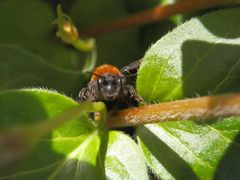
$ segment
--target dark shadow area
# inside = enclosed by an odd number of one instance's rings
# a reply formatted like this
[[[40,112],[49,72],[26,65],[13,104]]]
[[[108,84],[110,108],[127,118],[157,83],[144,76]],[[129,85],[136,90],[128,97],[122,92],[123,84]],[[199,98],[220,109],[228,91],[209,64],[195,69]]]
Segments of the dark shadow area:
[[[96,166],[95,166],[90,163],[83,160],[84,155],[81,153],[83,153],[91,159],[91,155],[88,153],[92,151],[91,150],[91,149],[81,152],[82,151],[77,152],[76,158],[69,158],[67,156],[77,149],[80,144],[76,144],[76,148],[74,146],[70,153],[66,154],[61,154],[53,150],[53,144],[51,144],[51,150],[49,149],[47,153],[46,160],[48,162],[48,166],[52,163],[49,163],[49,159],[53,159],[53,164],[56,163],[56,165],[45,172],[40,172],[38,175],[42,177],[38,179],[44,179],[48,178],[52,175],[54,175],[54,179],[83,179],[90,180],[95,179],[104,180],[106,179],[105,168],[105,158],[107,149],[108,141],[108,132],[103,132],[105,133],[99,134],[101,141],[100,148],[99,146],[99,151],[96,158]],[[66,142],[70,147],[71,143]],[[82,159],[81,160],[77,159],[78,157]],[[31,178],[33,177],[32,175]]]
[[[52,6],[53,10],[55,10],[58,4],[59,6],[59,4],[63,6],[61,7],[64,7],[64,11],[65,10],[69,11],[74,4],[77,0],[65,1],[67,0],[54,0],[48,1],[50,0],[44,0],[44,1]]]
[[[217,11],[209,17],[210,16],[204,16],[201,18],[199,18],[199,19],[206,29],[207,29],[213,34],[219,37],[221,37],[231,39],[238,38],[240,35],[240,30],[239,21],[240,23],[239,8],[240,6],[236,7],[236,4],[234,8],[234,6],[228,6],[229,10],[227,13],[227,11],[224,13],[221,11]],[[223,7],[226,9],[227,10],[227,7]],[[217,17],[220,16],[221,18]],[[230,13],[231,11],[231,15]]]
[[[97,168],[91,164],[87,162],[81,161],[80,162],[76,159],[70,159],[59,169],[58,169],[56,174],[54,176],[53,173],[54,173],[56,169],[51,173],[53,178],[52,179],[63,180],[69,179],[70,180],[76,179],[93,180],[95,179],[104,180],[104,179]],[[51,179],[49,176],[46,176],[46,177],[42,179]]]
[[[51,145],[51,141],[42,142],[38,143],[36,147],[34,147],[32,151],[24,157],[18,161],[16,162],[11,166],[7,166],[7,167],[0,170],[0,179],[4,177],[4,176],[8,177],[5,179],[20,179],[29,180],[33,179],[40,180],[45,179],[56,170],[60,162],[60,161],[64,159],[64,155],[58,153],[53,150]],[[44,137],[44,139],[51,139],[51,135]]]
[[[183,83],[183,89],[185,97],[193,97],[197,94],[203,96],[201,95],[215,94],[240,91],[240,85],[238,86],[236,85],[240,83],[240,46],[234,45],[222,44],[220,43],[216,44],[212,43],[208,43],[203,41],[190,40],[185,42],[182,46],[182,63],[183,77],[182,75]]]
[[[31,94],[27,92],[23,91],[17,91],[19,92],[14,91],[16,92],[8,92],[0,95],[0,115],[1,113],[0,128],[3,129],[8,127],[12,127],[13,125],[34,123],[42,120],[48,118],[48,115],[45,110],[44,106],[43,106],[41,101],[37,98],[35,94]],[[10,118],[13,117],[17,119]]]
[[[198,179],[198,178],[194,172],[192,171],[192,167],[189,166],[184,159],[183,159],[175,152],[162,141],[155,135],[145,127],[143,126],[144,127],[139,127],[141,130],[141,134],[137,134],[141,140],[152,154],[164,167],[174,178],[179,179],[189,179],[193,180]]]
[[[139,0],[137,4],[135,1],[124,0],[123,2],[125,3],[127,9],[131,12],[136,12],[134,13],[141,11],[142,11],[153,8],[158,5],[159,5],[159,1],[157,0],[140,1]]]
[[[107,179],[105,169],[105,159],[107,151],[109,138],[109,131],[105,131],[100,134],[99,132],[99,135],[101,140],[100,149],[98,153],[97,166],[96,168],[101,170],[104,173],[100,176],[103,177],[103,179]]]
[[[230,147],[228,148],[223,157],[219,163],[215,175],[214,179],[217,180],[224,180],[239,179],[240,177],[240,144],[239,146],[240,138],[240,134],[238,134],[233,141],[234,142],[238,143],[239,144],[232,143]]]
[[[68,95],[72,95],[77,98],[79,92],[82,87],[86,85],[86,80],[87,82],[88,77],[82,73],[78,71],[74,71],[62,69],[57,67],[53,66],[40,57],[23,50],[17,47],[9,45],[10,46],[1,46],[0,49],[1,50],[0,59],[1,72],[0,73],[1,77],[0,86],[0,91],[8,89],[14,89],[30,87],[45,87],[48,89],[54,89],[60,92],[63,92]]]

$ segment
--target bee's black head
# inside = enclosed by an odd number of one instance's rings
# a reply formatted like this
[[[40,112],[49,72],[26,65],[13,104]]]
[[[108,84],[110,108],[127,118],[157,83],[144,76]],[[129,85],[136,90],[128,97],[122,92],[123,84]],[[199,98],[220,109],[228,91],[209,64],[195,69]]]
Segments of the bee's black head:
[[[111,74],[107,74],[103,76],[100,76],[97,81],[98,88],[102,95],[104,100],[107,101],[112,101],[116,99],[120,94],[122,87],[124,84],[124,80],[122,80],[122,77]]]

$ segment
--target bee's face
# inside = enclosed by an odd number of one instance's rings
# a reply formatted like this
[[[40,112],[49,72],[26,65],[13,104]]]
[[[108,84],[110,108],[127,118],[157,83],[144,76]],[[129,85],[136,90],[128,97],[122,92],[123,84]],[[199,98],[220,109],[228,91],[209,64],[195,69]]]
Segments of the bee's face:
[[[124,102],[127,106],[131,105],[136,106],[133,104],[136,100],[137,103],[142,103],[143,101],[137,94],[135,90],[131,85],[127,84],[127,78],[130,74],[130,78],[132,75],[136,76],[137,71],[140,64],[142,60],[133,63],[121,69],[121,72],[117,67],[110,65],[107,64],[97,67],[92,73],[91,81],[88,84],[88,86],[82,89],[79,94],[79,102],[86,100],[91,102],[102,101],[106,102],[106,104],[110,104],[113,105],[120,102]],[[108,103],[109,100],[112,103]]]
[[[108,75],[101,76],[97,81],[97,85],[99,90],[102,95],[104,100],[107,101],[112,101],[116,99],[118,97],[123,85],[123,84],[122,80],[120,76],[113,75],[111,74],[106,74]]]

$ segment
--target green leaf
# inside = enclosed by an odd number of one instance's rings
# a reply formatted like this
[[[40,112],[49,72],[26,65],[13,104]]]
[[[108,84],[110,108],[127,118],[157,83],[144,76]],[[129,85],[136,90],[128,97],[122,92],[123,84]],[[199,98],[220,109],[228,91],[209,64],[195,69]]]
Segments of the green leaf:
[[[216,94],[229,92],[240,91],[239,80],[240,82],[240,23],[240,8],[224,10],[211,13],[198,18],[193,19],[174,30],[155,43],[147,52],[139,72],[137,83],[137,87],[138,91],[145,100],[150,102],[169,101],[173,99],[180,99],[184,97],[192,97],[198,95]],[[162,123],[144,126],[137,129],[138,140],[143,153],[148,164],[151,168],[153,172],[163,179],[236,179],[240,175],[239,171],[240,161],[240,140],[239,135],[240,125],[240,121],[239,117],[232,117],[219,120],[215,119],[215,123],[202,122],[198,123],[187,121]]]
[[[4,131],[0,133],[0,167],[6,167],[12,163],[20,160],[28,154],[39,141],[42,137],[47,135],[51,132],[57,128],[73,119],[76,119],[84,114],[88,112],[96,112],[100,113],[101,117],[97,123],[90,124],[90,126],[95,127],[99,127],[105,122],[106,118],[106,109],[104,104],[100,102],[93,103],[89,102],[85,102],[80,104],[78,106],[65,111],[56,117],[52,118],[48,121],[44,120],[37,122],[29,124],[23,124],[21,125],[16,123],[15,126],[13,123],[11,127],[9,127],[2,130]],[[10,117],[10,120],[14,119],[16,117]],[[20,93],[17,91],[13,92],[14,93]],[[31,94],[31,91],[26,93]],[[5,96],[9,93],[5,93],[4,96]],[[10,123],[9,118],[7,123]],[[6,117],[5,113],[3,116]],[[3,125],[2,129],[5,126]]]
[[[209,93],[221,93],[240,90],[240,86],[236,86],[236,83],[240,80],[239,72],[239,43],[240,28],[239,21],[239,9],[220,11],[194,19],[186,23],[165,36],[154,44],[147,52],[144,58],[144,61],[139,71],[139,75],[137,81],[137,87],[143,98],[149,101],[167,101],[178,98],[193,96],[197,93],[201,95],[205,95]],[[222,20],[227,20],[226,23],[222,23]]]
[[[72,71],[58,68],[53,66],[49,64],[42,58],[36,55],[22,49],[14,46],[4,45],[0,44],[0,90],[4,90],[9,89],[27,87],[43,87],[55,89],[59,91],[70,95],[74,94],[75,98],[78,93],[83,85],[85,85],[86,80],[82,73],[78,71]]]
[[[128,179],[148,179],[147,169],[145,165],[143,157],[136,144],[131,138],[124,134],[116,131],[110,131],[102,129],[98,129],[90,122],[86,114],[77,119],[73,119],[62,126],[54,130],[46,136],[42,137],[37,145],[31,153],[27,155],[20,161],[10,167],[0,168],[0,179],[28,179],[32,178],[37,179],[93,179],[97,177],[100,179],[112,178],[117,179],[127,178]],[[67,109],[77,107],[77,103],[71,99],[58,93],[39,89],[26,89],[22,90],[8,91],[0,93],[0,111],[1,119],[0,124],[1,130],[11,127],[25,127],[22,125],[27,124],[30,128],[35,126],[37,122],[42,123],[59,115]],[[17,145],[22,142],[22,137],[30,143],[36,132],[32,132],[26,136],[14,136],[14,138],[20,138]],[[4,151],[1,143],[3,139],[0,140],[0,152]],[[4,136],[0,133],[0,138],[6,137]],[[23,148],[20,146],[15,146],[15,148]],[[21,144],[29,146],[33,144]],[[5,152],[7,155],[12,154]],[[14,151],[10,153],[18,153]],[[0,158],[2,158],[1,153]]]
[[[136,179],[147,180],[148,176],[146,166],[142,155],[134,141],[131,138],[124,134],[120,132],[116,131],[109,131],[108,147],[105,162],[106,174],[108,179]]]
[[[26,179],[30,178],[39,179],[45,179],[48,177],[51,179],[59,179],[60,176],[63,179],[71,177],[79,178],[87,174],[89,178],[94,177],[100,177],[104,175],[101,170],[96,164],[101,163],[97,160],[101,137],[96,129],[88,119],[86,115],[82,115],[81,118],[73,120],[60,127],[53,131],[48,135],[42,138],[36,148],[20,162],[9,168],[1,168],[0,173],[0,178],[9,178]],[[28,125],[55,117],[65,110],[77,106],[77,103],[71,99],[58,93],[44,90],[32,89],[34,90],[21,90],[5,92],[0,94],[0,110],[1,118],[0,125],[2,129],[14,124],[16,126],[24,123]]]
[[[239,131],[240,127],[239,118],[228,118],[212,125],[206,124],[197,124],[189,121],[164,123],[142,127],[137,130],[137,133],[139,137],[139,144],[146,157],[148,164],[158,176],[165,179],[169,178],[184,179],[213,179],[214,176],[217,179],[224,177],[227,179],[233,179],[239,176],[239,165],[240,155],[239,151],[240,147]]]

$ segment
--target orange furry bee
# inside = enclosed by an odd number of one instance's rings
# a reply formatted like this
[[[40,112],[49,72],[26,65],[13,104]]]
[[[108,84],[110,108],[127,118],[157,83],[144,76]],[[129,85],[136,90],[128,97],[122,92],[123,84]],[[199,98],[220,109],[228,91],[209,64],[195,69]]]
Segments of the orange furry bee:
[[[106,64],[98,67],[93,71],[92,75],[91,80],[86,87],[81,90],[79,94],[79,102],[87,100],[88,101],[102,101],[106,103],[108,107],[114,105],[118,102],[125,103],[127,107],[132,106],[136,106],[136,104],[143,104],[144,102],[142,98],[137,94],[135,88],[132,86],[127,84],[127,77],[137,76],[136,75],[139,67],[142,60],[138,60],[124,67],[120,71],[117,67],[110,65]]]

